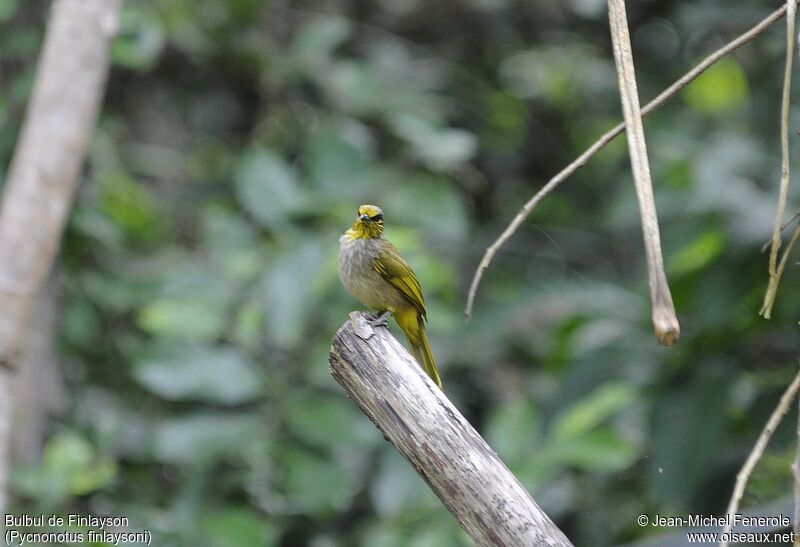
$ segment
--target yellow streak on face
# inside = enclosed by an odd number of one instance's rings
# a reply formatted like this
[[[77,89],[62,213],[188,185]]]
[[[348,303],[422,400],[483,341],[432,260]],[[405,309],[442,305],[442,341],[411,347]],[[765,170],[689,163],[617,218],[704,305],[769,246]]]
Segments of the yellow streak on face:
[[[359,206],[358,214],[352,227],[347,231],[347,235],[352,239],[367,239],[380,237],[383,231],[382,211],[379,207],[372,205],[367,204]],[[371,219],[379,215],[381,216],[375,220],[361,220],[361,215],[365,215]]]

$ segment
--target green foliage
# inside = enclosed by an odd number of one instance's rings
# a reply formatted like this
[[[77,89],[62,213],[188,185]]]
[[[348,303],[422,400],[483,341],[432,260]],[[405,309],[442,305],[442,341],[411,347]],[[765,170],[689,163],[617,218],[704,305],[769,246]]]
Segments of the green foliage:
[[[138,325],[146,332],[167,338],[181,338],[191,340],[213,339],[220,335],[223,325],[224,318],[217,302],[197,296],[189,297],[183,296],[175,298],[165,297],[156,299],[143,307],[139,312]]]
[[[748,85],[743,71],[740,65],[730,57],[721,61],[707,71],[686,88],[686,101],[693,108],[702,113],[711,113],[727,111],[745,104],[748,97]]]
[[[128,3],[123,6],[119,35],[112,47],[112,57],[115,64],[135,70],[151,70],[156,63],[166,44],[166,39],[163,26],[156,11],[145,3],[132,5]]]
[[[441,4],[420,2],[330,2],[316,7],[257,0],[133,0],[126,2],[100,122],[60,256],[58,353],[69,398],[49,430],[42,460],[18,464],[13,473],[14,512],[98,512],[128,516],[136,529],[152,529],[156,545],[458,547],[472,544],[419,476],[388,444],[327,373],[330,339],[357,303],[341,288],[336,271],[337,240],[364,201],[383,206],[389,238],[403,251],[422,281],[429,310],[429,332],[449,396],[576,544],[604,545],[636,540],[654,531],[634,525],[637,514],[719,514],[740,464],[797,365],[795,314],[798,287],[786,279],[772,323],[755,318],[766,279],[766,259],[758,250],[771,233],[779,166],[776,124],[784,38],[776,30],[714,67],[646,122],[665,257],[683,334],[673,350],[657,347],[652,330],[638,213],[624,138],[617,139],[543,202],[498,255],[484,279],[471,323],[463,323],[464,294],[482,251],[537,189],[619,119],[619,101],[602,2],[518,3],[496,0]],[[640,2],[630,19],[642,101],[654,95],[714,45],[719,32],[729,37],[755,22],[756,12],[716,0],[702,3]],[[47,6],[42,0],[0,0],[0,173],[6,172],[30,92]],[[787,494],[793,434],[780,431],[748,499],[763,505]]]
[[[275,527],[264,522],[259,515],[246,507],[237,507],[233,506],[207,516],[203,523],[203,535],[206,539],[206,544],[212,547],[247,547],[257,545],[271,545],[278,537],[279,532]]]
[[[724,414],[710,411],[710,406],[715,404],[715,393],[726,386],[723,379],[706,376],[688,389],[669,391],[657,402],[653,440],[655,452],[658,456],[652,459],[649,465],[654,496],[666,507],[683,507],[696,490],[706,481],[710,470],[716,465],[718,452],[724,433]]]
[[[111,458],[97,454],[95,449],[85,437],[73,432],[63,432],[51,438],[48,442],[39,465],[21,467],[16,470],[11,479],[13,487],[22,494],[38,500],[40,510],[59,510],[65,502],[74,497],[87,495],[108,485],[118,473],[117,465]]]
[[[621,383],[606,384],[592,394],[586,397],[566,412],[559,416],[554,423],[554,436],[558,439],[566,439],[583,436],[616,412],[630,404],[635,398],[635,394],[629,385]]]
[[[6,21],[12,18],[16,14],[19,4],[18,0],[0,0],[0,21]]]
[[[278,231],[302,203],[295,175],[289,165],[279,156],[269,150],[253,149],[242,156],[234,176],[239,204],[261,224]]]
[[[222,346],[217,347],[191,346],[184,348],[172,348],[164,353],[143,360],[135,364],[132,375],[143,387],[169,400],[198,400],[229,405],[233,405],[252,400],[260,396],[262,391],[258,376],[243,356],[235,348]]]
[[[193,413],[185,416],[179,416],[163,421],[157,425],[153,433],[151,450],[159,461],[179,465],[202,466],[212,464],[225,457],[230,447],[243,443],[250,436],[258,433],[258,424],[248,415],[237,415]]]
[[[98,189],[100,193],[98,203],[101,210],[114,225],[119,229],[122,234],[128,235],[131,239],[149,242],[165,234],[165,224],[162,219],[164,213],[159,208],[157,200],[152,191],[137,182],[125,174],[116,172],[108,174],[98,179]]]
[[[518,399],[497,409],[488,421],[486,432],[488,441],[527,485],[534,490],[551,481],[558,472],[566,466],[598,472],[618,472],[630,466],[639,454],[638,448],[615,429],[603,424],[635,400],[635,394],[627,384],[611,383],[603,386],[561,413],[555,418],[549,431],[542,431],[540,415],[531,401]]]

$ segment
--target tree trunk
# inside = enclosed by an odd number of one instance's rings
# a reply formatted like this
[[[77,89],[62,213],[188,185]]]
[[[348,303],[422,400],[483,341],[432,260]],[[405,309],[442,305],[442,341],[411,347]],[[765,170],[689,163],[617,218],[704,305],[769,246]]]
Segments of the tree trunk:
[[[64,400],[61,371],[55,349],[55,337],[58,317],[57,312],[56,278],[51,274],[37,299],[29,319],[31,326],[27,331],[15,381],[13,420],[11,431],[10,458],[12,465],[18,462],[34,463],[40,459],[47,426],[49,412],[61,409]]]
[[[45,281],[53,263],[76,188],[79,174],[96,121],[108,71],[110,43],[117,32],[121,0],[54,0],[33,91],[5,186],[0,211],[0,514],[7,510],[6,485],[14,387],[34,302]]]

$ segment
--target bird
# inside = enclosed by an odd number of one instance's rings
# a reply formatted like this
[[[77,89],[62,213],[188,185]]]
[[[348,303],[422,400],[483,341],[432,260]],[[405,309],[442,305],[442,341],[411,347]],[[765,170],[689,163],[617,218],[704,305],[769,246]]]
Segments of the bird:
[[[338,269],[339,276],[346,289],[363,304],[375,310],[380,314],[372,321],[373,325],[385,325],[387,316],[391,315],[405,334],[413,356],[439,388],[444,388],[426,332],[426,308],[423,293],[417,276],[399,251],[384,235],[384,218],[382,209],[376,205],[364,204],[359,207],[354,223],[340,238]]]

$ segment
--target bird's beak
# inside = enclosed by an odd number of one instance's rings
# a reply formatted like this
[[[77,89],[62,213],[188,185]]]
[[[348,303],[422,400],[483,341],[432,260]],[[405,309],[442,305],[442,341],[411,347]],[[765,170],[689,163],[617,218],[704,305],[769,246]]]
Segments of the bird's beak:
[[[363,214],[358,217],[360,221],[367,221],[369,220],[369,216],[365,214]]]

